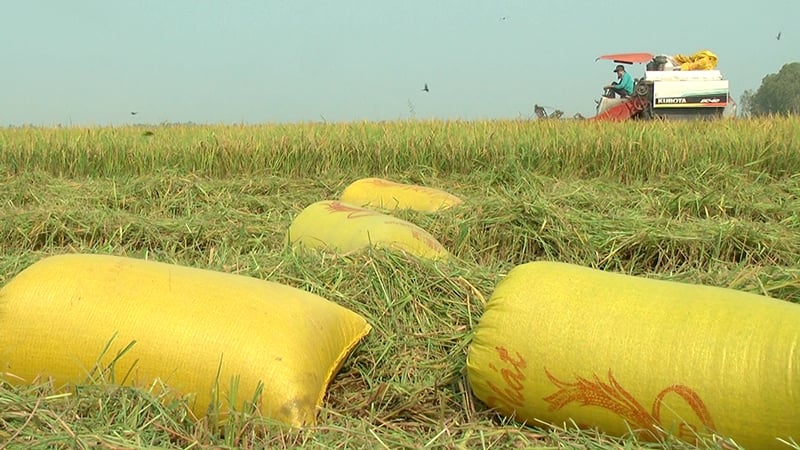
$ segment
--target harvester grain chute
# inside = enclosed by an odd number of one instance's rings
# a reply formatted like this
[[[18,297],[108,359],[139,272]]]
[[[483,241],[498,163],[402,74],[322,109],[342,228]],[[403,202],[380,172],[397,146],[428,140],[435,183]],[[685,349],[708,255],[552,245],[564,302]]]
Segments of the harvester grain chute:
[[[671,57],[667,55],[655,55],[648,53],[631,53],[602,55],[596,60],[609,60],[619,64],[633,65],[646,63],[646,69],[643,77],[635,79],[633,95],[617,98],[612,91],[607,88],[597,104],[597,115],[589,120],[620,121],[635,119],[704,119],[730,116],[735,114],[735,103],[730,95],[728,79],[724,79],[720,71],[715,69],[717,58],[712,52],[702,51],[690,56],[678,55]]]

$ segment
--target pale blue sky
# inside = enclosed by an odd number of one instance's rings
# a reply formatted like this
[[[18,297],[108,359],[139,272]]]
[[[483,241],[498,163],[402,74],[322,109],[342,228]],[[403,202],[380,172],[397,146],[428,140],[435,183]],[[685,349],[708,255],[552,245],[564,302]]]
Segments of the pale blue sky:
[[[307,0],[220,1],[187,0],[75,1],[6,0],[0,19],[0,41],[3,49],[0,67],[0,125],[118,125],[136,122],[256,123],[277,122],[387,120],[410,118],[471,119],[530,117],[535,103],[574,114],[592,115],[602,86],[613,79],[613,62],[594,61],[599,54],[640,51],[671,54],[709,49],[719,55],[719,68],[729,80],[737,101],[743,90],[757,88],[764,75],[777,72],[784,63],[800,60],[800,0],[728,1],[672,0],[668,2],[571,0],[403,1]],[[644,67],[636,65],[631,73],[640,77]],[[428,82],[430,93],[420,90]]]

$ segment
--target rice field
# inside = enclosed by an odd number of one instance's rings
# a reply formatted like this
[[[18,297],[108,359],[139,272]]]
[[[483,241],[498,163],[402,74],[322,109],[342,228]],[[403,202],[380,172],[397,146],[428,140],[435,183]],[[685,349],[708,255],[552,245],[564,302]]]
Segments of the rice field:
[[[320,295],[364,315],[374,327],[331,383],[316,426],[301,430],[286,430],[246,410],[222,426],[192,415],[183,403],[165,400],[154,390],[115,387],[93,382],[59,391],[46,383],[23,386],[0,383],[0,447],[17,448],[579,448],[695,448],[670,437],[652,444],[629,437],[620,439],[565,424],[522,426],[493,412],[471,395],[463,373],[472,332],[496,284],[516,265],[535,260],[553,260],[646,277],[722,286],[800,303],[800,121],[797,117],[703,122],[634,122],[617,124],[570,121],[407,122],[238,126],[171,126],[104,128],[8,128],[0,130],[0,286],[43,256],[74,252],[122,255],[246,275],[283,283]],[[465,204],[434,215],[403,210],[395,214],[426,229],[451,251],[453,259],[439,264],[375,249],[355,254],[298,253],[285,246],[285,234],[294,217],[314,201],[336,198],[349,183],[367,176],[440,188],[464,198]],[[736,448],[735,444],[721,438],[700,441],[700,448]]]

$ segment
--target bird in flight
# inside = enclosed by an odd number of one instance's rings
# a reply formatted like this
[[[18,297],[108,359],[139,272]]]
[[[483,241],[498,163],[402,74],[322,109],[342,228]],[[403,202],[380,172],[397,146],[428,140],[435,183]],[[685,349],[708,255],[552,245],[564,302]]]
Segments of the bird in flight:
[[[422,87],[422,91],[427,92],[429,92],[429,88],[427,83],[425,83],[423,89]]]
[[[134,115],[135,115],[139,112],[133,111],[129,114]]]
[[[781,32],[779,31],[776,37],[776,40],[780,40],[781,36]]]

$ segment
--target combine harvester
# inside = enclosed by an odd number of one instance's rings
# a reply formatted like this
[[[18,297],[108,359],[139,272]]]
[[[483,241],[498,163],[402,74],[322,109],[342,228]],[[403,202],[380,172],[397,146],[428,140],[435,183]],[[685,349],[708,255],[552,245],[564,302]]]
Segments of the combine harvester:
[[[635,79],[634,94],[625,98],[613,98],[613,93],[606,89],[597,106],[597,114],[589,120],[622,121],[633,119],[706,119],[735,116],[735,103],[730,95],[729,83],[716,68],[716,55],[705,51],[689,57],[678,54],[675,58],[664,55],[655,55],[648,53],[613,54],[600,56],[597,60],[609,60],[619,64],[647,63],[644,78]]]

